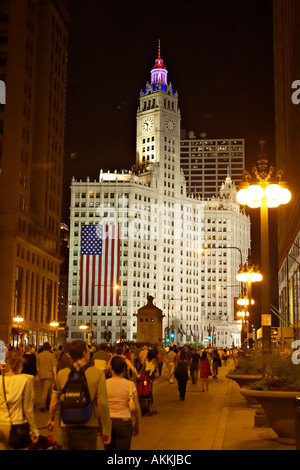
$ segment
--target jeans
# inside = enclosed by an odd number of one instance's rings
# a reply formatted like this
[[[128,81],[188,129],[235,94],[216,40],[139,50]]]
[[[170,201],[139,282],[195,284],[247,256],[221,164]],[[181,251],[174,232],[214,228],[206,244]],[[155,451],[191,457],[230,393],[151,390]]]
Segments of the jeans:
[[[111,440],[110,444],[106,445],[105,448],[107,450],[130,450],[133,428],[131,419],[111,418],[112,426]]]
[[[98,431],[96,427],[80,426],[69,426],[61,428],[62,444],[62,450],[97,450],[97,431]]]

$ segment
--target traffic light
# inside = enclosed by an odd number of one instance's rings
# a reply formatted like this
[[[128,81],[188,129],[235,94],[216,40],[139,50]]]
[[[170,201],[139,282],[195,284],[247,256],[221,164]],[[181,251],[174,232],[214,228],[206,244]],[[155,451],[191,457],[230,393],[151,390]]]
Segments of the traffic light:
[[[172,341],[173,341],[175,337],[175,333],[174,330],[171,330],[170,337]]]
[[[208,341],[211,341],[211,334],[209,334],[208,337]]]

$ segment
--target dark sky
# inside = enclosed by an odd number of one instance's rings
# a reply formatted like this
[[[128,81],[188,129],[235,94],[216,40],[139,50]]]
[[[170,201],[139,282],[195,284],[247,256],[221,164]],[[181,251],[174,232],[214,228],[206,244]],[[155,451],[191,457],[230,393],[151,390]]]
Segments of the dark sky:
[[[130,168],[135,161],[135,125],[140,91],[150,78],[150,71],[157,56],[158,38],[161,42],[161,55],[168,70],[168,78],[178,93],[183,129],[194,130],[197,136],[203,131],[211,138],[235,137],[246,139],[246,159],[251,162],[255,160],[259,149],[258,140],[263,135],[267,140],[267,151],[273,158],[273,72],[271,0],[248,0],[165,2],[150,2],[115,0],[72,0],[68,63],[67,115],[65,176],[67,184],[73,175],[77,178],[97,178],[100,169],[113,169]],[[71,153],[76,153],[76,158],[70,158]]]
[[[259,151],[259,138],[266,137],[266,150],[271,161],[275,161],[274,148],[273,54],[272,31],[272,0],[226,0],[171,2],[151,2],[115,0],[72,0],[69,44],[66,131],[66,150],[64,180],[65,193],[63,219],[68,224],[70,184],[71,177],[98,179],[99,170],[129,169],[135,162],[135,149],[136,113],[139,101],[139,92],[150,78],[150,71],[157,56],[159,38],[161,42],[161,55],[168,70],[168,78],[174,89],[178,91],[181,114],[181,128],[195,131],[197,137],[205,131],[208,138],[246,138],[246,166],[250,171]],[[255,229],[251,236],[255,247],[259,241],[259,231]],[[258,211],[252,211],[253,224],[257,224]]]

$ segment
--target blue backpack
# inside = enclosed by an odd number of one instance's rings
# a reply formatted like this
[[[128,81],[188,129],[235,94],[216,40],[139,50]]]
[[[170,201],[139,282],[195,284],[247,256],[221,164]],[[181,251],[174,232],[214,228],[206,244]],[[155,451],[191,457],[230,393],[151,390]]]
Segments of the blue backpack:
[[[91,366],[88,364],[84,366],[76,368],[72,366],[66,383],[62,390],[60,400],[61,409],[60,412],[61,418],[64,424],[72,425],[79,425],[88,421],[92,414],[92,404],[85,374],[86,369]]]

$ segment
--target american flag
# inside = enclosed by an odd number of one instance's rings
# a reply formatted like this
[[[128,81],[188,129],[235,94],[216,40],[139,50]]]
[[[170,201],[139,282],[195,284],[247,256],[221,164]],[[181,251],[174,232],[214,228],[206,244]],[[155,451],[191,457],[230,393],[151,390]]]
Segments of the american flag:
[[[120,226],[112,225],[81,225],[81,248],[80,271],[80,306],[119,306],[119,290],[114,287],[119,284],[120,268]]]

